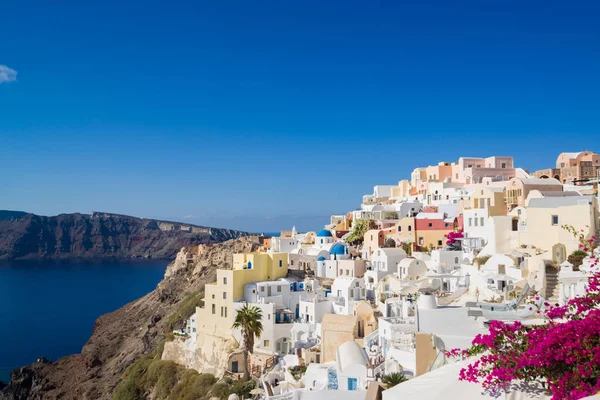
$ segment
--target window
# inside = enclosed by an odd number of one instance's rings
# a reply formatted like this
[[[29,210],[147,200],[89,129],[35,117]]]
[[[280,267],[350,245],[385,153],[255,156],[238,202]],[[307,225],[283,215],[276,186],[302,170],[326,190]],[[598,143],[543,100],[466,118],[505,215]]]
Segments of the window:
[[[348,390],[352,390],[354,391],[358,390],[358,385],[357,378],[348,378]]]
[[[213,315],[216,314],[216,304],[212,304],[212,313]]]
[[[270,341],[268,340],[264,340],[263,342],[263,346],[265,347],[269,347],[270,345]]]
[[[227,284],[227,279],[225,276],[223,279],[223,284],[227,285],[225,284]]]
[[[294,265],[294,261],[292,260],[290,260],[291,267],[292,266]]]
[[[223,299],[226,299],[227,297],[227,293],[225,292],[223,292]]]
[[[221,317],[225,316],[224,315],[224,308],[225,307],[221,306]]]
[[[501,166],[501,168],[504,168],[502,169],[506,168],[507,164],[506,163],[502,163]]]
[[[432,227],[434,225],[432,223],[428,223],[428,227]]]
[[[418,240],[419,245],[423,245],[424,243],[424,239],[423,237],[419,237]]]
[[[442,246],[442,240],[438,240],[438,246]]]
[[[472,226],[472,218],[468,218],[468,225],[469,227]]]
[[[225,307],[224,310],[224,317],[227,317],[227,307]]]
[[[349,270],[346,270],[346,275],[349,275]]]
[[[261,292],[264,292],[264,286],[261,286],[260,289]]]
[[[281,292],[281,286],[277,286],[277,292]]]
[[[282,260],[279,260],[279,267],[282,267],[283,263]]]
[[[449,227],[449,224],[447,223],[445,223],[445,227]]]
[[[481,217],[480,220],[480,224],[483,228],[484,224],[484,217]]]
[[[212,294],[212,299],[215,299],[215,294]]]
[[[401,232],[402,231],[402,227],[400,226],[398,226],[398,232]]]
[[[476,226],[477,228],[478,224],[478,220],[476,217],[474,220],[474,226]]]
[[[354,289],[350,289],[350,296],[351,298],[354,297]]]
[[[457,264],[459,263],[459,258],[457,257],[455,257],[454,263]]]
[[[558,225],[559,219],[558,220],[558,215],[552,215],[552,225]]]
[[[271,314],[267,314],[268,320],[272,319],[270,318]]]
[[[412,230],[412,226],[408,226],[408,231],[410,232]]]

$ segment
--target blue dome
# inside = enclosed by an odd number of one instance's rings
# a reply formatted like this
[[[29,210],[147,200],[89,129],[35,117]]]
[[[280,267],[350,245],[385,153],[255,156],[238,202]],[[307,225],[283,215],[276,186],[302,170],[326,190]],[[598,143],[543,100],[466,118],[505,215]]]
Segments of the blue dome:
[[[333,236],[330,231],[326,230],[327,229],[322,229],[322,230],[318,232],[317,237],[331,237]]]
[[[321,262],[319,261],[325,261],[325,257],[321,256],[319,257],[318,257],[317,261]]]
[[[346,254],[346,250],[344,245],[340,243],[337,243],[331,247],[330,254],[342,255]]]

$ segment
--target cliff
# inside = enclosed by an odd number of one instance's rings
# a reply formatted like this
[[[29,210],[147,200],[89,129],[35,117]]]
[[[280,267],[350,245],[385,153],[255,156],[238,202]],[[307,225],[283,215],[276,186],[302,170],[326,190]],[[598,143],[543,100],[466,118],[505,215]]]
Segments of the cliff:
[[[92,336],[84,346],[80,354],[68,356],[53,362],[42,358],[30,365],[15,370],[11,375],[11,382],[3,388],[0,383],[0,400],[51,399],[71,399],[75,400],[112,399],[112,394],[126,368],[144,354],[149,354],[165,337],[165,332],[173,328],[179,328],[187,315],[175,319],[191,294],[203,290],[204,285],[216,280],[216,269],[220,267],[231,266],[233,253],[249,252],[256,251],[260,245],[249,236],[237,239],[203,247],[199,255],[191,262],[187,262],[183,252],[169,266],[165,275],[165,279],[158,284],[157,288],[145,296],[111,313],[102,316],[96,321]]]
[[[181,248],[192,244],[215,243],[247,235],[247,233],[234,230],[203,227],[189,224],[140,218],[116,214],[95,212],[91,215],[83,214],[65,214],[49,217],[20,212],[0,210],[0,259],[39,258],[78,258],[103,257],[128,258],[132,257],[172,259]]]

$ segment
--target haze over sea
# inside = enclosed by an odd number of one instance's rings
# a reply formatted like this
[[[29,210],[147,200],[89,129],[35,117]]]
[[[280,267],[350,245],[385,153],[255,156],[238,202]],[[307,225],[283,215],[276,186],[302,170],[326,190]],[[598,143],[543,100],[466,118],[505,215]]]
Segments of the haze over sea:
[[[95,320],[101,315],[112,311],[150,292],[162,278],[169,260],[92,261],[38,260],[34,261],[0,261],[0,344],[0,380],[7,382],[10,378],[10,370],[31,363],[41,356],[54,360],[70,354],[78,353],[91,335]]]

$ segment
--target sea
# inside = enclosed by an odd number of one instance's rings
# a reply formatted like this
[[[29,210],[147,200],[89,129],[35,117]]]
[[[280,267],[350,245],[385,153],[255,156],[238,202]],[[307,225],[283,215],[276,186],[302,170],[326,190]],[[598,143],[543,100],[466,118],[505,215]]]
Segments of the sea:
[[[71,354],[78,353],[91,335],[94,322],[100,315],[113,311],[153,290],[162,278],[169,260],[86,261],[28,260],[24,261],[0,261],[0,380],[6,382],[10,381],[10,371],[17,367],[29,364],[42,356],[52,360]]]

